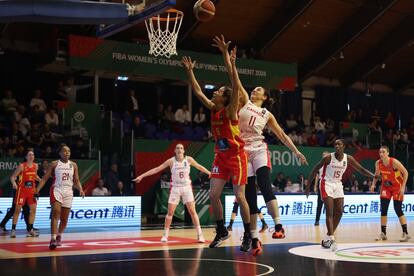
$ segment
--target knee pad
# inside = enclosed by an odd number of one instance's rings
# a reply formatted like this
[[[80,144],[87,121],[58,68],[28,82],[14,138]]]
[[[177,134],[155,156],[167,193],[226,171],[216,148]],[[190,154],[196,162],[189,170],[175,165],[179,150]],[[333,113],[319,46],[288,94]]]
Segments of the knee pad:
[[[385,199],[381,198],[380,200],[381,208],[381,216],[387,216],[389,204],[390,204],[390,199]]]
[[[404,215],[402,208],[402,201],[398,201],[394,200],[393,203],[394,203],[394,207],[395,213],[396,213],[398,217],[400,217]]]
[[[270,169],[267,167],[260,167],[256,172],[257,179],[257,183],[259,187],[264,199],[266,203],[272,200],[276,199],[271,186],[270,177]]]
[[[259,212],[257,205],[257,195],[255,183],[255,177],[249,177],[248,179],[248,183],[245,189],[245,192],[246,200],[249,206],[250,212],[250,214],[258,214]]]

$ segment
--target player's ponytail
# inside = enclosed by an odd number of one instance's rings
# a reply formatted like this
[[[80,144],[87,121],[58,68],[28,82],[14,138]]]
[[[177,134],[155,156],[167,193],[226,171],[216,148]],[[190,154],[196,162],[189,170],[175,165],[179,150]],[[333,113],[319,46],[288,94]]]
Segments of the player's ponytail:
[[[266,95],[266,100],[264,100],[262,107],[265,108],[271,112],[273,108],[274,103],[275,105],[275,101],[274,99],[271,95],[271,91],[262,87],[259,87],[263,90],[265,97]]]

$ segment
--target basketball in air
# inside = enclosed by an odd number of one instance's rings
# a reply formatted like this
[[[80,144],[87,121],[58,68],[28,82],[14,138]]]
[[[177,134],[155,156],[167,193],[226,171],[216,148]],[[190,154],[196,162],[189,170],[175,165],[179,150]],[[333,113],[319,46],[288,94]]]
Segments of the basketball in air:
[[[213,3],[209,0],[198,0],[194,5],[193,10],[194,14],[197,19],[198,20],[202,22],[206,22],[210,20],[214,17],[215,13],[215,7]]]

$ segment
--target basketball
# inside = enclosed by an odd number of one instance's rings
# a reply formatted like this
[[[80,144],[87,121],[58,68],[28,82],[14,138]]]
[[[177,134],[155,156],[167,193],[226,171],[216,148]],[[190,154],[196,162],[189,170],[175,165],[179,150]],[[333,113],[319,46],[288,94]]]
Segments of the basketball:
[[[215,14],[215,7],[213,3],[209,0],[198,0],[194,5],[193,11],[195,16],[199,21],[204,22],[210,21],[213,18]]]

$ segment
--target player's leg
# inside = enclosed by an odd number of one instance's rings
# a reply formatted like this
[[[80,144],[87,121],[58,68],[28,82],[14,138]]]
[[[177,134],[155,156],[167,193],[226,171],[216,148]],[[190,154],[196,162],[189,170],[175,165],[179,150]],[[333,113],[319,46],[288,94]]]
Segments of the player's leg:
[[[11,233],[10,236],[11,238],[15,238],[16,236],[16,227],[18,220],[22,207],[22,205],[19,205],[18,201],[16,199],[15,209],[13,214],[12,227]]]
[[[264,216],[260,210],[259,208],[259,213],[258,215],[260,220],[261,220],[262,224],[261,231],[260,229],[259,233],[263,233],[269,228],[264,218]]]
[[[321,245],[323,248],[327,248],[332,250],[336,250],[336,245],[334,235],[334,198],[328,195],[325,199],[324,203],[326,207],[326,221],[327,233],[327,237],[321,241]]]
[[[195,227],[197,234],[197,239],[199,243],[204,243],[205,241],[201,228],[199,218],[196,209],[194,200],[192,201],[184,201],[184,198],[183,200],[191,217],[193,223]]]
[[[165,218],[164,226],[164,230],[161,238],[161,242],[167,242],[168,240],[170,227],[172,222],[173,216],[177,207],[178,203],[170,203],[170,200],[168,204],[168,209],[167,214]]]
[[[231,216],[229,224],[227,227],[228,232],[229,231],[232,231],[232,228],[233,224],[238,212],[239,205],[236,199],[233,204],[233,207]]]
[[[6,225],[9,220],[13,217],[15,209],[15,201],[13,198],[11,209],[10,207],[2,221],[0,223],[0,230],[4,232],[7,232]]]
[[[381,227],[381,232],[379,236],[374,239],[377,241],[383,241],[387,240],[387,233],[386,229],[387,221],[387,216],[389,205],[391,200],[390,198],[382,197],[380,199],[381,219],[380,217]]]
[[[22,211],[23,215],[26,225],[27,232],[29,232],[33,227],[31,228],[29,227],[30,223],[30,208],[28,202],[26,202],[26,204],[22,207]]]
[[[254,256],[261,254],[262,251],[261,242],[260,243],[257,227],[257,219],[260,212],[257,206],[257,197],[256,182],[256,178],[254,175],[248,177],[248,183],[245,188],[245,194],[248,204],[250,211],[250,228],[252,252]],[[242,251],[249,251],[250,243],[242,243]]]
[[[216,228],[216,235],[214,239],[209,246],[210,248],[217,247],[225,240],[230,237],[229,233],[224,225],[223,213],[221,201],[220,197],[224,186],[226,182],[224,179],[218,178],[212,178],[210,181],[210,190],[209,195],[210,201],[213,211],[214,216],[216,220],[217,227]]]
[[[334,201],[334,208],[333,227],[333,232],[334,234],[339,224],[343,214],[344,198],[342,197],[340,198],[335,198]]]
[[[399,219],[402,229],[402,236],[400,240],[402,242],[406,242],[411,238],[408,233],[407,224],[407,220],[402,209],[402,200],[395,200],[393,201],[394,205],[394,209],[396,214]]]
[[[54,250],[57,246],[56,240],[58,231],[58,222],[61,216],[61,203],[58,201],[54,201],[52,204],[52,208],[51,227],[51,238],[50,242],[49,249]]]
[[[320,189],[318,189],[318,190],[317,207],[315,221],[314,225],[317,226],[319,225],[320,218],[322,210],[323,204],[324,204],[321,196]]]
[[[29,210],[30,214],[29,215],[29,219],[27,227],[28,232],[27,235],[29,237],[37,237],[39,236],[38,232],[34,231],[33,226],[35,220],[37,205],[35,201],[33,200],[29,205]]]

